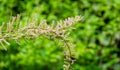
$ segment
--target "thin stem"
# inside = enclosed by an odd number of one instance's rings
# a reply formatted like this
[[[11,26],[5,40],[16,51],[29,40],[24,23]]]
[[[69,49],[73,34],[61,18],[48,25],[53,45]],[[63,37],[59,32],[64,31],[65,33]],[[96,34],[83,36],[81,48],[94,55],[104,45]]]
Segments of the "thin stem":
[[[69,55],[71,56],[71,50],[69,45],[66,40],[62,37],[61,36],[62,39],[65,43],[69,51]]]
[[[60,38],[63,40],[67,47],[69,52],[69,57],[71,61],[71,54],[72,56],[71,51],[71,50],[69,45],[66,40],[62,37]],[[71,66],[71,62],[69,62],[69,66],[68,70],[70,70]]]

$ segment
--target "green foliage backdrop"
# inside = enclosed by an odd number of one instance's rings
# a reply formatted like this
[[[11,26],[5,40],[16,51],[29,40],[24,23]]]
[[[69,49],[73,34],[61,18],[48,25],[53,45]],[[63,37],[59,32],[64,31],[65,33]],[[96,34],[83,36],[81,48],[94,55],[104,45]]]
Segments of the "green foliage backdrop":
[[[76,30],[72,31],[72,32],[69,38],[70,38],[73,43],[74,44],[76,53],[75,56],[77,60],[74,65],[74,70],[120,70],[120,6],[120,1],[118,0],[0,0],[0,24],[3,22],[7,22],[11,20],[11,16],[16,16],[17,14],[21,14],[21,21],[25,23],[26,23],[26,19],[32,19],[35,17],[37,17],[39,21],[43,19],[47,19],[49,23],[53,20],[58,20],[63,19],[67,17],[72,17],[76,15],[81,15],[84,17],[81,23],[80,23],[75,26]],[[51,70],[62,70],[63,59],[62,57],[63,55],[60,49],[59,50],[59,45],[57,45],[52,41],[45,39],[37,39],[33,40],[29,40],[28,44],[26,42],[22,40],[20,41],[21,45],[19,45],[13,41],[11,41],[11,45],[9,46],[5,46],[9,49],[6,52],[1,46],[0,49],[0,70]]]

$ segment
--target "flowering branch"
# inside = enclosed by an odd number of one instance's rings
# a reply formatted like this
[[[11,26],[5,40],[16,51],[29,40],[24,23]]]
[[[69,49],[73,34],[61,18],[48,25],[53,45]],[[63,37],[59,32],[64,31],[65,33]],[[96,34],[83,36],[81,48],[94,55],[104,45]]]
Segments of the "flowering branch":
[[[45,36],[46,35],[53,38],[59,38],[64,41],[66,47],[68,47],[68,51],[65,52],[69,52],[69,56],[68,54],[65,54],[66,58],[64,59],[69,60],[67,59],[71,60],[71,48],[66,40],[66,39],[69,34],[69,30],[67,29],[70,29],[75,23],[80,21],[81,20],[81,16],[76,16],[73,18],[68,18],[64,20],[62,20],[58,21],[55,25],[55,22],[52,23],[52,25],[48,25],[46,21],[46,20],[41,21],[37,26],[36,22],[37,24],[37,19],[34,20],[34,22],[28,22],[26,26],[23,26],[26,24],[24,24],[19,21],[20,17],[19,14],[17,17],[13,17],[11,22],[7,23],[6,27],[4,22],[3,24],[2,22],[2,25],[0,27],[0,43],[6,51],[8,49],[4,46],[6,45],[10,45],[10,42],[9,44],[8,39],[13,40],[15,40],[17,44],[18,42],[19,44],[18,40],[22,38],[27,38],[25,39],[33,38],[37,38],[41,36]],[[70,63],[72,62],[68,63],[68,65],[64,65],[64,69],[67,70],[69,70],[71,66],[72,63]]]

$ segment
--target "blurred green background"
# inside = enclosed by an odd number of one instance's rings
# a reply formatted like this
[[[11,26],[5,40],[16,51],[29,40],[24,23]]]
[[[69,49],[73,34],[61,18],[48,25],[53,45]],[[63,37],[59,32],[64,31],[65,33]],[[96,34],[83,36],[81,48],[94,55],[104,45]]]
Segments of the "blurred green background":
[[[31,18],[37,17],[39,21],[43,19],[47,19],[48,22],[51,22],[52,20],[56,20],[64,19],[68,17],[73,17],[77,15],[81,15],[84,17],[82,21],[75,26],[76,30],[72,31],[70,37],[69,37],[73,43],[74,44],[76,53],[75,56],[77,60],[73,66],[74,70],[120,70],[120,0],[0,0],[0,24],[3,22],[8,22],[11,18],[11,16],[15,16],[18,14],[22,15],[20,20],[24,23],[26,23],[26,19]],[[13,41],[11,39],[11,44],[10,46],[6,46],[8,50],[9,51],[5,51],[0,45],[0,70],[62,70],[63,60],[63,53],[60,49],[58,44],[57,46],[53,41],[42,38],[43,39],[28,40],[30,41],[26,43],[25,41],[21,39],[20,41],[21,45],[19,45]]]

